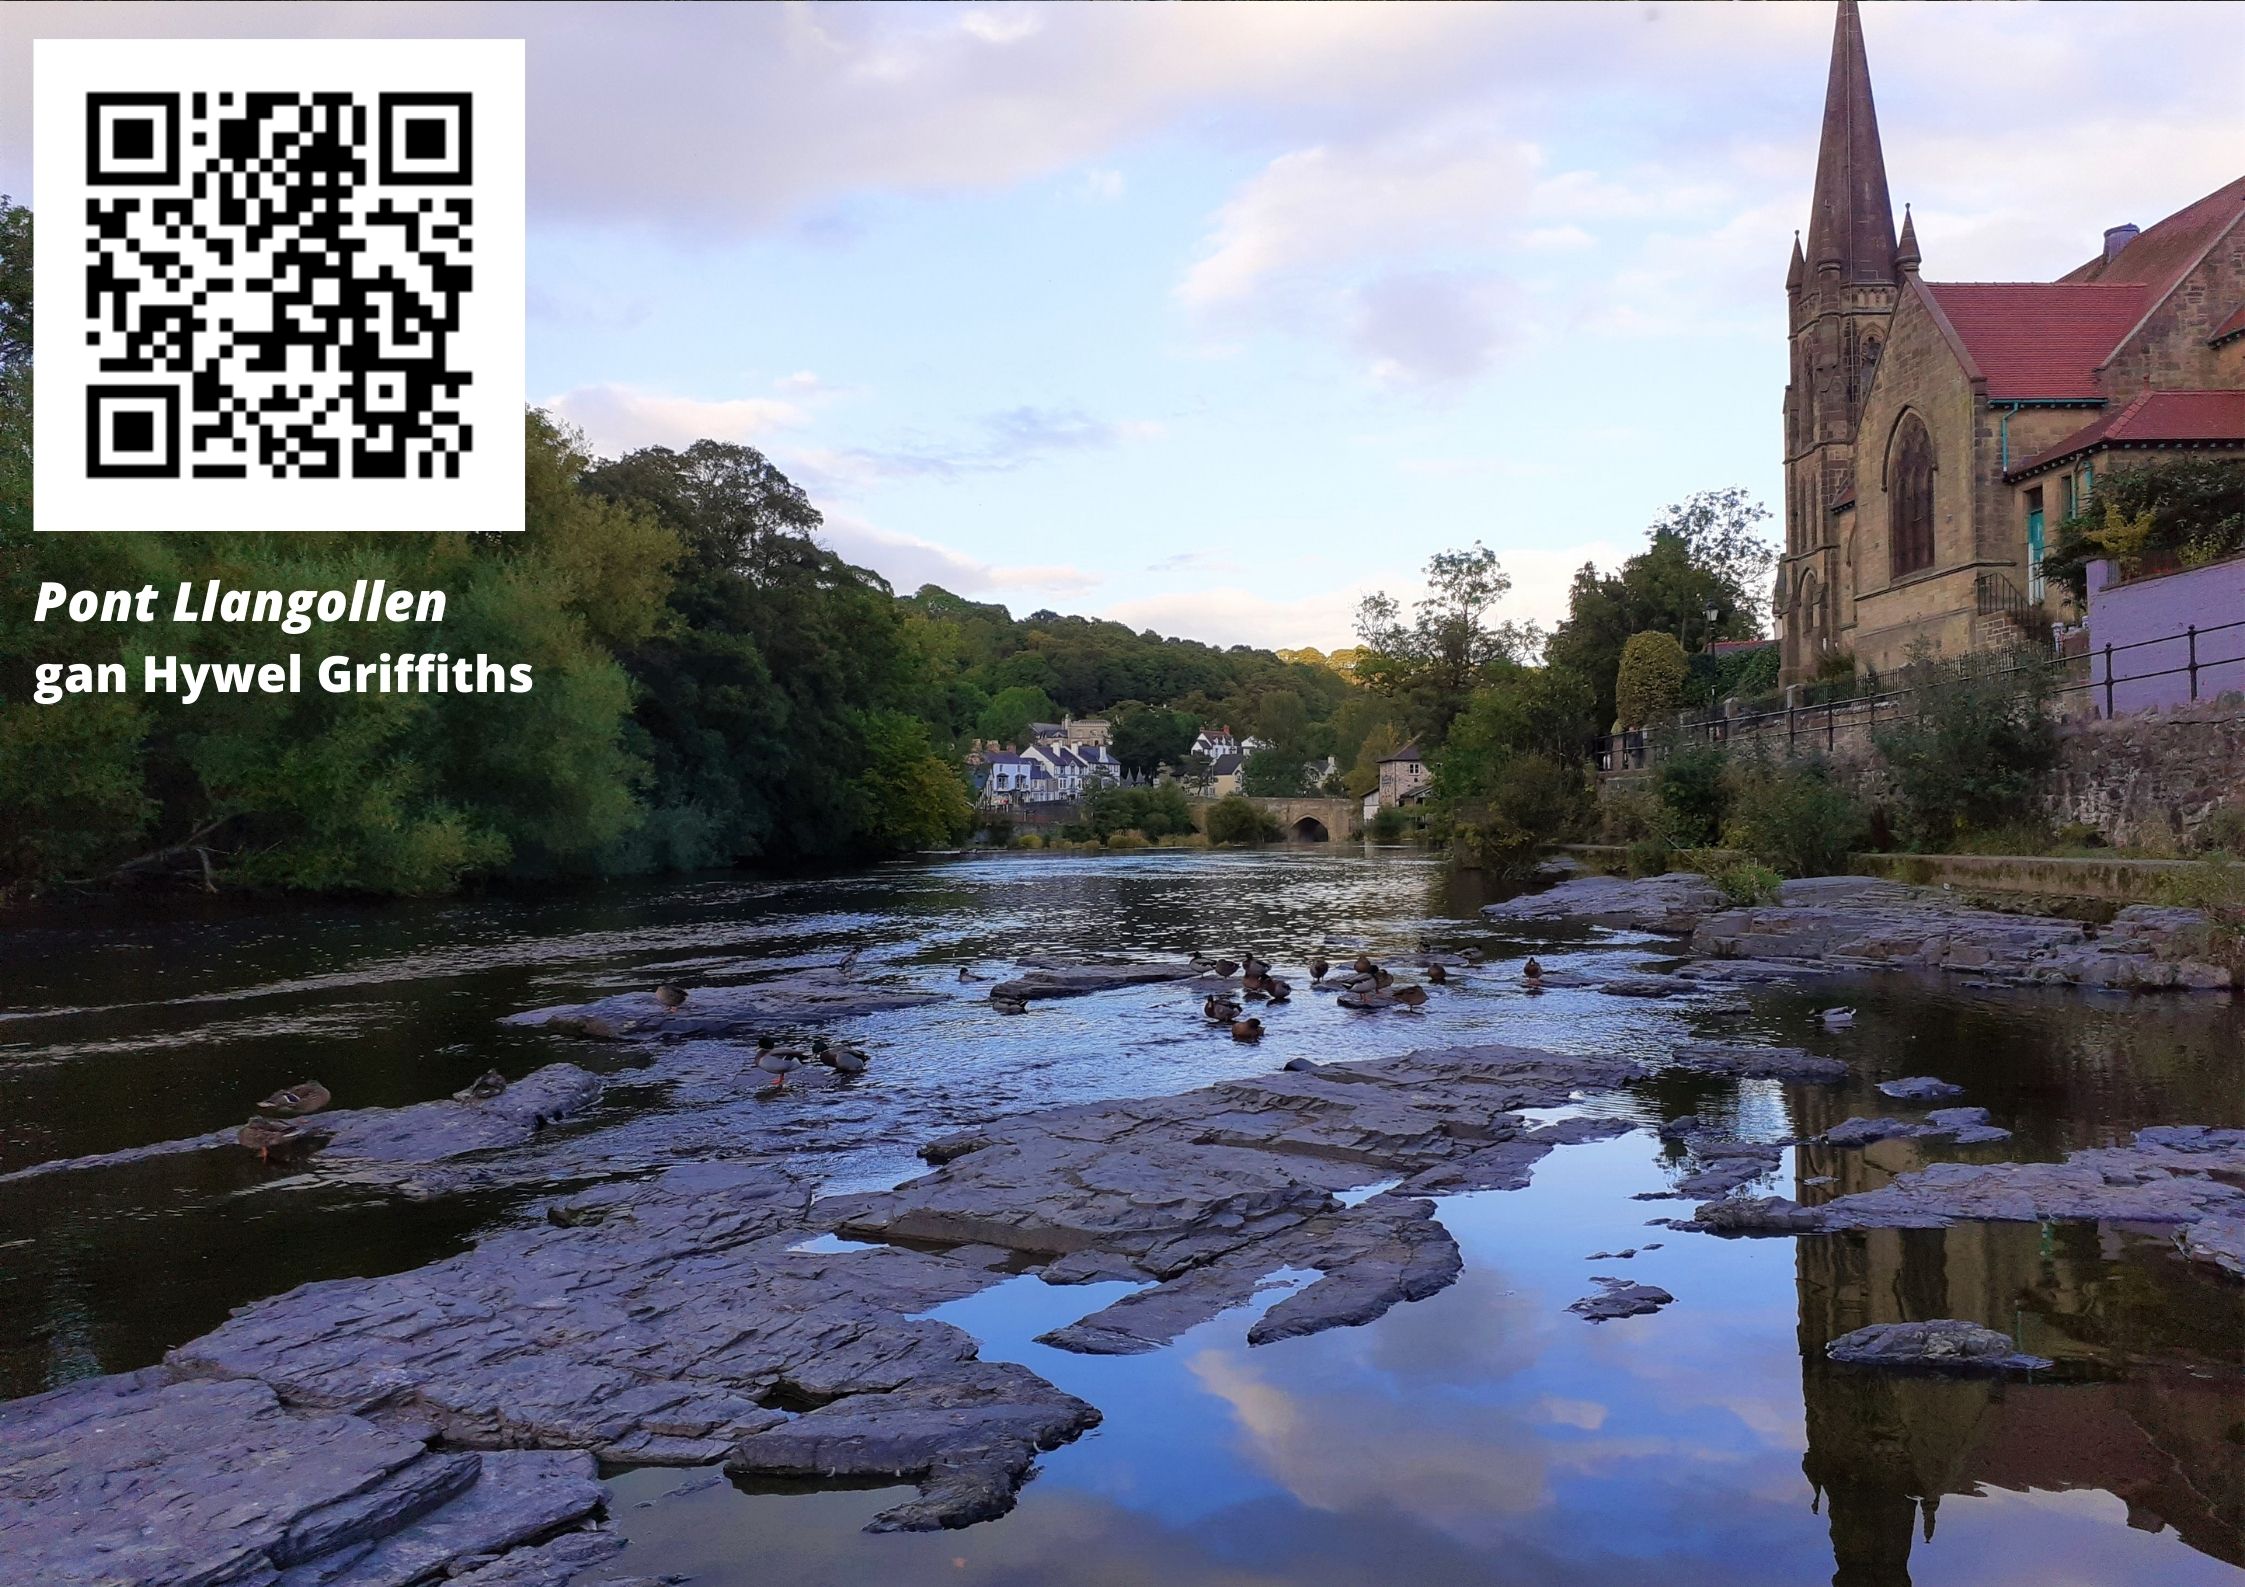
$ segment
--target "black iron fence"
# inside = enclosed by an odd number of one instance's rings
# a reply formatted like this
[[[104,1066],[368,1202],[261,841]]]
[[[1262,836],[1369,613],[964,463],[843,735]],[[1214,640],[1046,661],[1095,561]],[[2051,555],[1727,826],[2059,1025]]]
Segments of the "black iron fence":
[[[1594,764],[1600,773],[1645,769],[1679,749],[1725,744],[1736,738],[1784,745],[1786,755],[1819,750],[1833,752],[1842,733],[1869,732],[1903,714],[1904,702],[1917,694],[1946,687],[1950,680],[1938,678],[1906,687],[1763,711],[1711,715],[1699,720],[1602,736],[1590,742]],[[2167,677],[2185,677],[2188,703],[2204,699],[2203,675],[2216,667],[2245,665],[2245,618],[2208,627],[2188,626],[2182,632],[2115,646],[2111,644],[2072,654],[2018,661],[1979,676],[2008,677],[2034,672],[2059,674],[2049,692],[2053,700],[2087,692],[2092,707],[2108,718],[2115,715],[2119,687]],[[2184,657],[2178,665],[2135,671],[2119,671],[2119,663],[2134,651],[2180,644]]]

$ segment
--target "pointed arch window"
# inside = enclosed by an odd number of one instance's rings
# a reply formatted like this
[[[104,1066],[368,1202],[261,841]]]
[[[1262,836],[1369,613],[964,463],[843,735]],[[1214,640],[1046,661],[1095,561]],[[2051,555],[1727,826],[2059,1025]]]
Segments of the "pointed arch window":
[[[1931,438],[1923,422],[1914,413],[1905,415],[1895,431],[1888,468],[1891,575],[1897,578],[1932,566],[1935,559],[1933,493],[1935,463]]]

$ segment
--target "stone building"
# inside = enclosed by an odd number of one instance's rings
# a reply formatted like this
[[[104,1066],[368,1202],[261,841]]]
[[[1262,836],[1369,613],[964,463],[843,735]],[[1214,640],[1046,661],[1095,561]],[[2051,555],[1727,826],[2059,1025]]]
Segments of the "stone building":
[[[1896,236],[1857,3],[1840,0],[1806,245],[1796,236],[1786,284],[1792,364],[1784,401],[1785,547],[1775,592],[1785,683],[1812,677],[1833,651],[1888,670],[1922,642],[1948,654],[2014,644],[2047,617],[2069,616],[2062,592],[2046,590],[2039,569],[2047,541],[2105,468],[2202,449],[2245,455],[2245,176],[2147,228],[2112,226],[2092,258],[2054,282],[1933,282],[1922,277],[1919,239],[1908,211]]]

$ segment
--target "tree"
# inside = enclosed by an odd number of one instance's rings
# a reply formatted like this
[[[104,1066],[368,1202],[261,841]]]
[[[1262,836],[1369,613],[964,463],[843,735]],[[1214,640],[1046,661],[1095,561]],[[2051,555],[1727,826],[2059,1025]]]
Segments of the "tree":
[[[1183,763],[1199,733],[1199,719],[1186,713],[1148,706],[1126,706],[1112,713],[1110,751],[1128,775],[1150,778],[1164,764],[1176,768]]]
[[[1903,673],[1909,708],[1900,720],[1874,734],[1874,745],[1885,762],[1903,836],[1912,846],[1938,852],[1961,835],[2035,819],[2042,783],[2059,759],[2059,735],[2048,708],[2054,683],[2045,659],[2028,650],[2015,654],[1984,653],[1943,662],[1921,649]]]
[[[1310,718],[1301,696],[1290,690],[1274,690],[1264,694],[1258,703],[1255,720],[1258,735],[1271,744],[1298,754],[1304,750],[1310,726]]]
[[[1632,635],[1623,648],[1615,678],[1616,718],[1624,728],[1640,728],[1677,708],[1688,676],[1688,663],[1682,648],[1673,635],[1662,631]]]
[[[2170,551],[2187,567],[2245,550],[2245,462],[2188,455],[2100,472],[2075,514],[2057,525],[2053,547],[2043,564],[2046,578],[2069,587],[2078,599],[2086,599],[2087,562],[2102,557],[2139,556],[2147,551]]]
[[[1384,721],[1372,727],[1362,742],[1357,757],[1347,773],[1347,790],[1350,796],[1361,799],[1379,786],[1379,763],[1402,747],[1403,742],[1400,732],[1390,723]]]
[[[1300,796],[1304,792],[1305,764],[1298,753],[1276,745],[1254,751],[1242,765],[1241,788],[1244,793],[1258,797],[1289,798]]]
[[[1699,493],[1667,508],[1648,529],[1646,549],[1625,561],[1615,574],[1602,574],[1589,563],[1578,571],[1570,588],[1568,617],[1553,633],[1544,654],[1547,662],[1567,668],[1593,684],[1600,721],[1612,721],[1617,711],[1612,689],[1623,647],[1633,634],[1658,630],[1672,634],[1680,645],[1702,649],[1715,640],[1760,637],[1776,550],[1761,537],[1758,527],[1769,513],[1739,488]]]
[[[1508,763],[1522,756],[1537,756],[1559,765],[1581,761],[1593,727],[1591,690],[1586,682],[1563,669],[1499,663],[1491,668],[1492,681],[1474,693],[1467,709],[1456,722],[1435,768],[1435,798],[1446,804],[1461,805],[1488,798]]]
[[[1365,651],[1354,668],[1359,681],[1402,705],[1407,722],[1430,748],[1439,744],[1455,717],[1462,711],[1485,665],[1500,658],[1518,659],[1540,648],[1540,638],[1530,626],[1491,623],[1490,612],[1512,584],[1492,552],[1478,542],[1468,549],[1438,553],[1425,566],[1429,594],[1416,604],[1407,623],[1397,601],[1380,591],[1361,601],[1355,623]]]
[[[873,853],[905,853],[960,841],[973,825],[973,805],[960,774],[933,753],[924,723],[895,710],[876,710],[860,717],[858,738],[865,764],[852,780],[852,791],[859,806],[857,826],[865,847]]]
[[[1040,688],[1016,684],[999,690],[978,719],[978,732],[983,738],[1013,747],[1025,746],[1031,740],[1031,723],[1057,721],[1061,713],[1050,697]]]
[[[1206,818],[1206,834],[1213,845],[1234,845],[1273,841],[1280,837],[1280,825],[1249,798],[1235,794],[1224,797],[1210,806]]]

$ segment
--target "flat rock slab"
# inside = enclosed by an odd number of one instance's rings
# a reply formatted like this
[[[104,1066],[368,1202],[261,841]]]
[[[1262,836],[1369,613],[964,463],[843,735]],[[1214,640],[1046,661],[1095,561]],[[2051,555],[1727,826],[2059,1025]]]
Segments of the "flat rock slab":
[[[1939,1100],[1963,1094],[1963,1087],[1929,1076],[1915,1076],[1878,1083],[1876,1089],[1884,1095],[1899,1100],[1920,1101]]]
[[[882,987],[829,970],[803,972],[762,982],[690,988],[686,1002],[674,1010],[661,1006],[651,990],[617,994],[583,1003],[551,1006],[507,1016],[502,1023],[551,1029],[560,1034],[603,1040],[657,1041],[704,1037],[748,1038],[786,1028],[944,1002],[946,995],[916,988]]]
[[[2010,1337],[1968,1320],[1940,1319],[1931,1321],[1876,1324],[1860,1328],[1828,1342],[1825,1353],[1831,1360],[1845,1364],[1891,1369],[1994,1374],[2045,1369],[2054,1364],[2048,1359],[2017,1351]]]
[[[1024,974],[990,987],[991,998],[1038,1001],[1074,997],[1144,985],[1172,982],[1205,980],[1212,990],[1227,984],[1185,962],[1078,964],[1025,962]]]
[[[1814,1055],[1792,1048],[1716,1042],[1687,1042],[1672,1046],[1668,1067],[1705,1075],[1741,1078],[1765,1078],[1808,1083],[1835,1083],[1847,1078],[1850,1068],[1840,1059]]]
[[[1529,923],[1556,922],[1593,925],[1682,935],[1691,932],[1705,917],[1728,907],[1729,898],[1701,875],[1681,872],[1640,879],[1588,874],[1546,889],[1483,907],[1483,917],[1492,921]]]
[[[2138,1132],[2130,1145],[2078,1150],[2061,1163],[1936,1164],[1898,1177],[1886,1186],[1807,1207],[1785,1198],[1732,1198],[1699,1206],[1692,1226],[1717,1233],[1776,1234],[1878,1228],[1936,1228],[1969,1221],[2092,1221],[2192,1227],[2207,1219],[2245,1217],[2245,1130],[2162,1125]]]
[[[109,1587],[119,1583],[274,1584],[292,1587],[404,1587],[595,1515],[605,1502],[589,1458],[533,1453],[436,1452],[416,1433],[389,1430],[352,1415],[299,1413],[261,1383],[183,1381],[155,1370],[83,1382],[0,1407],[0,1581]]]
[[[447,1098],[395,1108],[333,1109],[301,1118],[308,1135],[293,1152],[311,1160],[359,1165],[428,1165],[525,1142],[547,1126],[588,1110],[600,1099],[605,1086],[600,1078],[572,1064],[556,1063],[540,1068],[492,1098],[476,1102]],[[78,1158],[53,1160],[0,1176],[0,1183],[60,1173],[123,1167],[167,1156],[217,1149],[242,1150],[233,1129],[200,1136]]]
[[[1921,1122],[1885,1117],[1852,1117],[1816,1138],[1824,1146],[1859,1147],[1885,1140],[1903,1138],[1946,1139],[1958,1144],[1986,1144],[2010,1139],[2012,1131],[1992,1125],[1985,1109],[1975,1107],[1934,1110]]]
[[[2235,984],[2232,971],[2194,956],[2205,917],[2193,910],[2144,905],[2129,905],[2093,937],[2076,921],[1969,909],[1942,891],[1879,884],[1885,892],[1856,892],[1840,903],[1806,883],[1792,883],[1775,906],[1729,909],[1706,915],[1691,932],[1691,950],[1716,959],[1806,961],[1830,966],[1898,968],[1962,973],[1992,984],[2051,985],[2137,990],[2218,989]],[[1816,884],[1846,879],[1810,879]]]
[[[1595,1277],[1591,1282],[1602,1287],[1600,1293],[1579,1299],[1569,1305],[1568,1310],[1594,1322],[1598,1322],[1654,1313],[1673,1302],[1674,1297],[1664,1289],[1616,1277]]]

